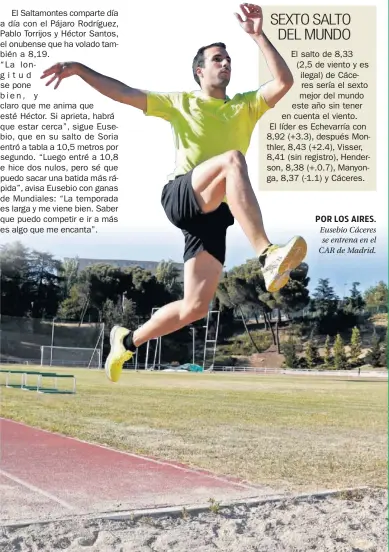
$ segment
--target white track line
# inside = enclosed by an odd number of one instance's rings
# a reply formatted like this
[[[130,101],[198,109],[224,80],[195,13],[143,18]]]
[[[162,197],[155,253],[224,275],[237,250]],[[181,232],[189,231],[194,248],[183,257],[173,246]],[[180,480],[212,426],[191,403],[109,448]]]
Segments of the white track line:
[[[62,506],[69,510],[74,510],[74,507],[69,504],[68,503],[45,491],[18,478],[14,476],[9,474],[3,470],[0,469],[0,475],[1,475],[21,485],[34,492],[42,495],[51,500],[56,502]]]

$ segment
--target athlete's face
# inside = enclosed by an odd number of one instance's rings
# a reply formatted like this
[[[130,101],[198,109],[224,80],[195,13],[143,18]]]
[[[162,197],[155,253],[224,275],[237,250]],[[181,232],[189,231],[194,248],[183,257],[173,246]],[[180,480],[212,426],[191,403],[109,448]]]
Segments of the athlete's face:
[[[231,75],[231,59],[226,50],[220,47],[211,47],[204,51],[204,68],[198,68],[198,73],[203,86],[209,86],[225,88],[229,83]]]

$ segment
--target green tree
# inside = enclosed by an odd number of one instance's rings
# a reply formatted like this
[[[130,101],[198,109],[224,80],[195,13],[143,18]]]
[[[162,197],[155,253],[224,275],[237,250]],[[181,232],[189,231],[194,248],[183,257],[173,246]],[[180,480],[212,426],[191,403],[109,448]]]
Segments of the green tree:
[[[110,299],[107,299],[103,306],[103,320],[109,329],[110,328],[115,325],[120,325],[133,330],[136,329],[138,317],[135,313],[136,310],[134,302],[131,300],[125,299],[116,303]]]
[[[352,331],[350,346],[350,357],[351,363],[355,366],[357,366],[359,362],[359,356],[361,355],[362,351],[362,342],[360,332],[358,328],[354,327]]]
[[[258,291],[264,288],[264,281],[257,258],[255,263],[251,259],[239,266],[235,267],[226,274],[227,280],[227,287],[229,295],[235,305],[240,305],[244,310],[259,309],[262,305],[258,295]]]
[[[62,280],[63,298],[65,299],[69,296],[71,288],[77,283],[78,275],[78,269],[79,263],[77,257],[65,259],[62,263],[60,274]]]
[[[19,242],[1,245],[0,255],[1,277],[1,313],[16,316],[24,316],[41,317],[45,315],[52,316],[56,314],[61,295],[61,275],[61,262],[48,253],[28,249]]]
[[[339,333],[337,335],[334,344],[334,366],[336,370],[344,370],[347,366],[347,359],[343,340]]]
[[[94,265],[88,266],[78,274],[77,282],[69,289],[69,295],[61,304],[58,311],[58,316],[67,320],[77,320],[81,323],[85,320],[98,321],[102,321],[104,305],[107,299],[111,299],[115,303],[123,300],[126,290],[130,288],[132,284],[131,277],[118,267],[102,263]]]
[[[342,305],[329,283],[329,279],[320,279],[317,287],[313,295],[313,306],[311,306],[311,311],[317,319],[320,334],[328,334],[332,336],[351,328],[357,323],[357,313],[351,307],[350,299],[348,306]]]
[[[281,311],[288,315],[305,308],[309,303],[309,291],[307,287],[310,280],[308,276],[308,265],[305,263],[301,263],[298,267],[291,272],[289,282],[280,290],[272,294],[275,303],[275,307],[279,310],[279,323],[280,321],[280,315]]]
[[[333,288],[330,285],[328,278],[322,278],[318,280],[318,284],[314,291],[313,296],[314,300],[315,310],[318,311],[321,316],[325,316],[329,314],[332,314],[336,311],[338,298],[334,292]]]
[[[258,323],[257,312],[262,312],[265,323],[265,328],[271,330],[273,338],[273,343],[279,346],[277,336],[272,325],[271,316],[272,311],[278,309],[278,322],[281,323],[281,311],[287,314],[303,308],[309,303],[309,293],[307,286],[309,282],[308,274],[308,266],[305,262],[291,272],[289,282],[283,289],[276,293],[269,293],[266,289],[262,272],[257,259],[249,259],[243,264],[229,271],[224,277],[224,287],[221,294],[227,294],[230,302],[242,313],[254,313]]]
[[[219,336],[222,338],[230,337],[233,333],[234,329],[234,308],[231,306],[222,303],[216,295],[213,301],[212,310],[218,311],[220,312],[219,325]],[[201,325],[204,325],[202,321],[198,321],[193,324],[194,327]]]
[[[157,281],[156,278],[150,271],[137,267],[129,269],[125,269],[125,271],[130,277],[132,281],[132,285],[128,287],[127,296],[128,299],[132,299],[136,305],[137,314],[143,317],[150,317],[153,307],[161,307],[167,303],[171,302],[174,298],[165,287],[163,283]]]
[[[84,306],[81,317],[90,316],[95,320],[102,321],[104,305],[109,298],[114,304],[123,303],[126,299],[132,301],[136,306],[136,314],[142,318],[149,318],[154,307],[160,307],[174,299],[162,283],[158,282],[156,278],[150,271],[137,267],[127,267],[122,269],[108,264],[101,263],[86,267],[79,275],[77,286],[82,286],[83,294],[86,298],[86,309]]]
[[[374,330],[374,333],[372,337],[371,346],[368,353],[366,357],[366,361],[374,367],[377,367],[381,365],[382,357],[382,353],[380,345],[380,339],[376,332]]]
[[[83,285],[89,301],[89,308],[98,312],[98,320],[101,320],[102,316],[103,305],[107,299],[111,299],[116,303],[121,297],[123,293],[131,287],[132,281],[131,276],[118,267],[103,263],[99,263],[94,265],[88,266],[79,273],[79,283]]]
[[[373,286],[367,289],[364,294],[364,299],[367,306],[372,307],[374,306],[377,307],[382,305],[387,306],[388,304],[388,286],[385,282],[381,281],[375,286]]]
[[[277,337],[271,322],[271,312],[276,306],[274,299],[266,290],[263,274],[257,258],[246,260],[243,265],[234,268],[232,272],[238,276],[241,284],[244,284],[244,293],[239,304],[242,311],[245,310],[256,313],[261,311],[264,321],[266,330],[269,329],[271,330],[274,345],[277,343]],[[255,313],[256,322],[259,323],[258,318]]]
[[[72,286],[70,290],[67,298],[63,300],[59,306],[57,313],[57,317],[63,320],[72,321],[80,321],[84,306],[85,306],[87,298],[87,294],[85,293],[81,284],[77,284]]]
[[[294,338],[289,336],[287,341],[284,342],[282,346],[282,352],[284,356],[285,365],[290,368],[298,368],[299,362],[297,355],[297,351],[296,344]]]
[[[349,300],[351,309],[355,312],[358,312],[362,310],[365,304],[365,302],[359,289],[358,290],[358,286],[360,286],[360,282],[352,282],[352,287],[350,291],[350,296]]]
[[[216,291],[216,297],[218,301],[220,306],[225,306],[233,310],[235,307],[229,295],[228,290],[228,272],[224,272],[222,277],[220,280],[218,287]]]
[[[163,260],[158,264],[155,275],[158,282],[161,283],[170,294],[177,299],[182,297],[183,293],[183,286],[179,279],[181,273],[173,261],[169,259],[168,261]]]
[[[384,338],[381,351],[380,365],[384,367],[388,368],[388,355],[387,351],[388,337],[388,333],[386,332],[385,338]]]
[[[309,368],[313,368],[319,364],[320,360],[320,358],[316,344],[312,338],[310,339],[309,339],[306,346],[305,355],[306,360]]]
[[[264,288],[264,281],[258,259],[249,259],[243,264],[235,267],[225,274],[229,295],[234,301],[235,305],[239,305],[245,313],[255,313],[259,310],[262,310],[263,304],[259,298],[259,292]]]
[[[249,305],[258,301],[253,284],[246,280],[242,267],[238,267],[227,273],[224,273],[223,277],[218,286],[217,295],[219,302],[227,307],[236,309],[240,315],[246,332],[254,348],[258,352],[260,352],[256,344],[248,327],[247,326],[243,307]]]
[[[51,254],[46,252],[40,252],[36,250],[31,250],[29,257],[29,272],[30,294],[32,305],[31,313],[34,318],[44,316],[42,315],[54,316],[57,312],[58,307],[61,297],[61,285],[62,279],[61,275],[62,267],[62,263]]]
[[[1,299],[0,306],[2,315],[23,316],[31,310],[33,298],[31,297],[29,275],[30,268],[29,259],[29,249],[20,242],[15,242],[8,244],[4,244],[0,246],[1,291]]]
[[[332,355],[331,340],[329,335],[327,335],[325,343],[324,356],[324,363],[326,368],[330,368],[332,365]]]

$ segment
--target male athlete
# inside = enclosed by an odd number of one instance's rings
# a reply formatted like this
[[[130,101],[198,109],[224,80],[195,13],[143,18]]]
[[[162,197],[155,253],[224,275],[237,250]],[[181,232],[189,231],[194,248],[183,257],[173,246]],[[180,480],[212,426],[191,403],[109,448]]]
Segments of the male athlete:
[[[118,381],[124,362],[132,357],[137,347],[151,339],[171,333],[205,316],[218,285],[225,259],[226,231],[237,219],[259,259],[267,290],[273,293],[287,284],[290,272],[302,262],[306,254],[306,242],[299,235],[283,246],[272,245],[265,232],[260,209],[249,179],[245,157],[253,130],[260,117],[286,94],[293,84],[292,74],[283,59],[262,31],[263,19],[261,7],[246,3],[241,5],[242,15],[235,14],[242,28],[256,43],[262,51],[273,78],[258,90],[227,97],[226,90],[231,74],[231,60],[223,43],[214,43],[199,49],[193,61],[193,75],[202,90],[188,93],[155,93],[132,88],[116,80],[100,74],[81,64],[74,62],[57,64],[45,71],[41,78],[52,76],[47,85],[56,80],[55,89],[64,78],[76,75],[105,96],[142,110],[147,115],[160,117],[171,123],[174,132],[176,149],[176,168],[168,183],[163,187],[161,201],[168,219],[181,230],[185,238],[184,261],[184,298],[160,308],[145,324],[134,332],[116,325],[110,333],[111,350],[105,364],[106,376],[112,381]]]

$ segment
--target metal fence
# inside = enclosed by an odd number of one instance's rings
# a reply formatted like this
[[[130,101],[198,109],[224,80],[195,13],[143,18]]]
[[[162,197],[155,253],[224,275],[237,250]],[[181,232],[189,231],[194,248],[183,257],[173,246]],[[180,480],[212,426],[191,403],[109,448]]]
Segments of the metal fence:
[[[41,347],[85,348],[102,350],[104,329],[103,324],[88,323],[80,325],[76,322],[57,319],[50,320],[5,316],[1,316],[0,327],[0,362],[10,364],[41,364]]]

